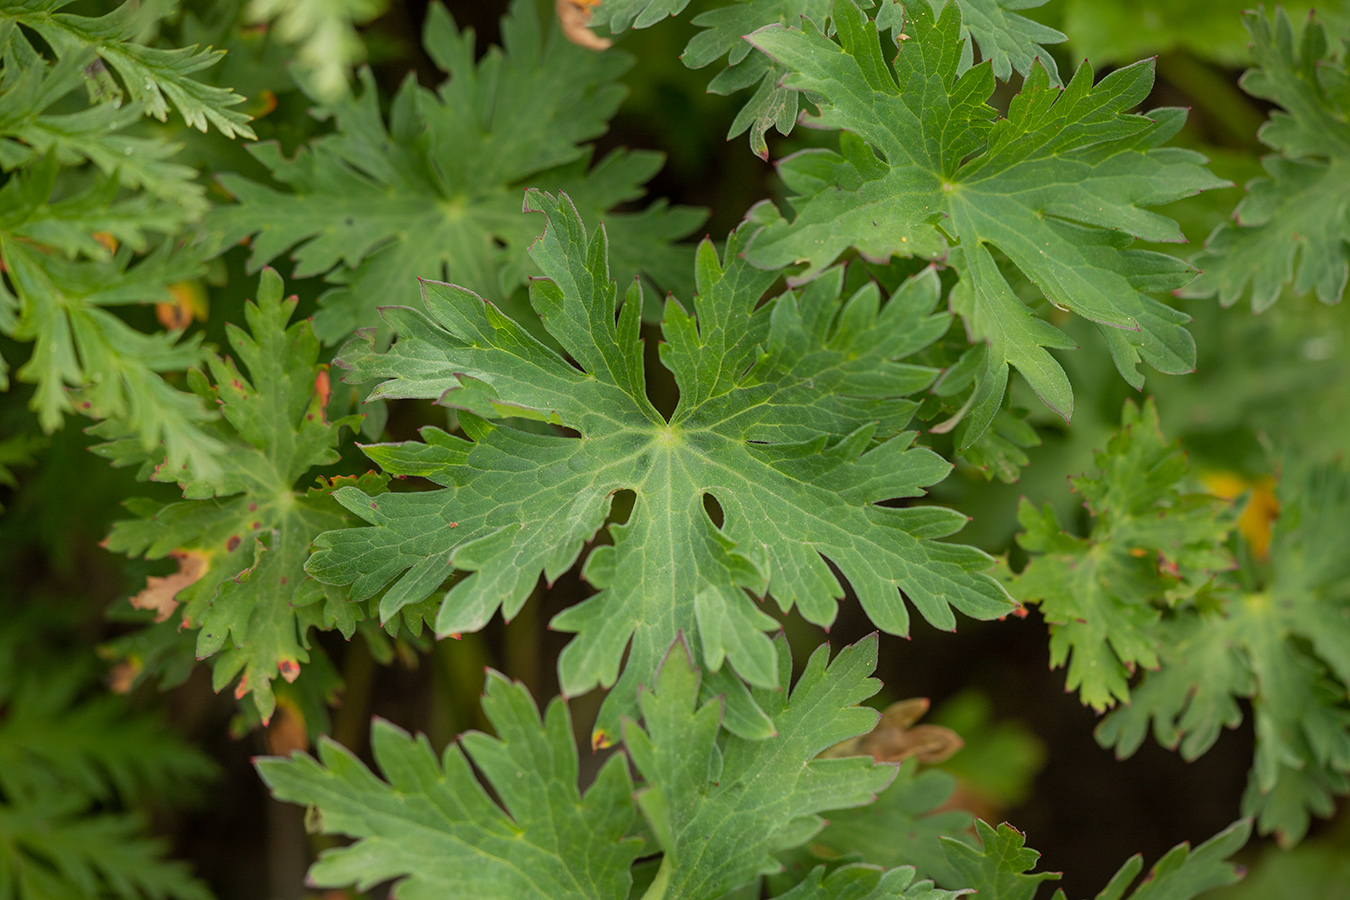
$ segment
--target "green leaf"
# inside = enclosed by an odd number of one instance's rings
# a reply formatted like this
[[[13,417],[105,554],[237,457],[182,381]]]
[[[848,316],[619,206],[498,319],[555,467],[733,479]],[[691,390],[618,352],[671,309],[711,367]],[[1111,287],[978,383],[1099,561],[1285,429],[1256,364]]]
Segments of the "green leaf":
[[[906,866],[887,870],[869,866],[854,864],[835,869],[827,875],[823,866],[813,870],[804,881],[787,893],[779,895],[775,900],[954,900],[968,892],[936,890],[930,881],[914,881],[916,873],[913,867]]]
[[[1041,882],[1060,879],[1062,873],[1048,872],[1028,874],[1035,866],[1041,854],[1025,846],[1025,835],[1006,823],[994,828],[978,818],[975,824],[979,847],[954,838],[942,839],[948,862],[954,872],[956,881],[973,889],[982,900],[1032,900]]]
[[[769,24],[796,25],[805,17],[825,28],[831,9],[831,0],[737,0],[695,16],[693,24],[704,29],[690,40],[681,58],[689,68],[701,68],[725,56],[729,65],[709,85],[710,93],[727,94],[758,84],[756,91],[737,116],[728,133],[728,139],[749,130],[752,150],[767,160],[766,132],[771,126],[788,135],[797,119],[798,93],[779,84],[787,71],[753,50],[744,37]],[[964,14],[962,71],[971,67],[976,44],[982,57],[991,61],[996,77],[1007,81],[1013,70],[1026,76],[1036,58],[1048,67],[1052,80],[1058,83],[1054,62],[1042,45],[1066,40],[1063,34],[1020,15],[1015,10],[1038,7],[1046,0],[956,0]],[[630,27],[643,28],[683,10],[689,0],[607,0],[596,8],[594,22],[607,25],[616,34]],[[878,18],[888,17],[899,30],[898,6],[884,0]],[[860,6],[871,8],[874,0],[861,0]],[[938,0],[928,0],[936,9]]]
[[[251,0],[244,15],[252,22],[272,22],[272,30],[278,40],[297,45],[291,71],[313,96],[322,102],[331,102],[347,94],[350,88],[348,80],[352,67],[366,59],[365,46],[355,29],[382,15],[387,6],[387,0]]]
[[[553,618],[551,628],[578,634],[559,657],[562,690],[570,695],[615,683],[627,647],[627,668],[599,720],[597,740],[612,738],[619,710],[681,632],[710,673],[730,666],[754,686],[776,684],[777,655],[764,631],[779,627],[754,598],[770,592],[784,611],[797,607],[808,621],[830,625],[844,591],[825,559],[846,577],[872,621],[891,633],[907,634],[910,618],[899,591],[935,626],[954,629],[953,608],[982,619],[1004,614],[1011,602],[989,574],[990,557],[972,548],[937,542],[965,524],[962,516],[933,506],[885,508],[880,501],[920,495],[951,468],[904,430],[916,405],[904,396],[928,385],[933,371],[899,361],[944,333],[948,318],[933,312],[939,285],[932,269],[910,280],[883,306],[875,284],[841,299],[842,270],[759,306],[774,277],[740,261],[745,229],[732,234],[722,262],[709,240],[699,248],[693,314],[667,300],[661,358],[674,375],[681,399],[669,422],[647,400],[638,332],[641,287],[630,287],[616,323],[604,228],[589,237],[571,201],[532,191],[528,205],[547,214],[549,226],[530,253],[546,278],[531,283],[531,300],[547,329],[577,365],[544,346],[492,305],[462,288],[424,281],[426,315],[402,308],[384,311],[400,338],[387,353],[376,353],[369,335],[345,347],[340,358],[352,383],[381,379],[371,398],[430,397],[459,409],[463,438],[425,427],[422,442],[368,446],[364,451],[390,474],[424,476],[443,489],[373,498],[357,490],[340,490],[337,500],[373,526],[322,535],[307,570],[326,583],[352,584],[352,597],[366,598],[392,582],[380,604],[382,618],[432,594],[454,568],[471,573],[446,594],[435,627],[440,634],[481,629],[499,608],[508,621],[516,615],[542,575],[550,583],[568,569],[603,524],[616,491],[636,492],[628,522],[610,527],[613,544],[594,547],[582,573],[601,592]],[[738,680],[725,677],[716,692],[728,691],[728,727],[742,736],[766,725]],[[579,437],[520,430],[479,417],[536,419],[573,429]],[[719,528],[704,509],[710,495],[726,516]]]
[[[119,101],[123,89],[145,113],[165,122],[172,102],[188,125],[204,132],[211,123],[227,138],[238,136],[252,139],[257,137],[247,123],[251,117],[232,108],[245,100],[229,89],[207,85],[190,76],[215,64],[222,52],[192,47],[171,50],[147,47],[130,41],[138,26],[138,5],[130,2],[103,16],[89,17],[57,12],[72,0],[13,0],[0,11],[0,29],[14,21],[38,33],[61,59],[90,50],[99,55],[98,70],[105,63],[120,77],[121,84],[105,77],[102,91]],[[10,31],[10,41],[29,42],[16,30]]]
[[[651,690],[642,690],[638,701],[644,725],[625,722],[624,743],[645,783],[636,799],[664,855],[657,879],[669,900],[714,900],[742,883],[782,868],[773,853],[800,844],[821,828],[820,811],[867,804],[894,778],[895,767],[877,764],[869,757],[817,759],[816,755],[831,745],[871,729],[879,714],[857,704],[877,691],[880,683],[869,677],[876,664],[876,635],[843,649],[827,666],[829,646],[818,647],[790,692],[791,661],[781,637],[776,685],[756,690],[756,699],[773,718],[779,734],[756,742],[732,736],[718,741],[722,704],[715,699],[700,705],[700,674],[683,640],[677,641],[664,659]]]
[[[1251,51],[1257,65],[1245,74],[1240,84],[1248,93],[1278,106],[1257,136],[1280,153],[1262,158],[1268,177],[1253,178],[1231,221],[1218,225],[1194,261],[1204,272],[1184,293],[1191,297],[1217,297],[1226,307],[1250,295],[1253,310],[1260,311],[1272,306],[1287,287],[1297,294],[1315,293],[1323,303],[1337,303],[1344,294],[1350,269],[1350,202],[1350,98],[1344,90],[1350,71],[1340,42],[1329,42],[1323,24],[1308,19],[1300,36],[1284,9],[1277,7],[1273,25],[1261,11],[1248,13],[1243,20],[1252,38]]]
[[[1343,702],[1350,682],[1350,591],[1350,560],[1336,547],[1350,524],[1350,470],[1342,465],[1301,465],[1284,474],[1279,487],[1280,514],[1273,527],[1268,573],[1253,573],[1245,584],[1233,578],[1220,581],[1208,603],[1184,610],[1155,631],[1161,644],[1159,671],[1147,673],[1127,705],[1115,710],[1098,728],[1097,739],[1123,758],[1135,753],[1151,726],[1160,745],[1180,748],[1184,758],[1195,759],[1213,744],[1221,727],[1235,727],[1242,719],[1238,698],[1251,698],[1256,734],[1255,760],[1243,806],[1264,833],[1275,832],[1284,846],[1299,842],[1308,829],[1310,814],[1331,815],[1335,796],[1350,792],[1350,711]]]
[[[956,786],[956,779],[944,771],[933,769],[919,770],[918,761],[912,758],[901,763],[895,780],[881,792],[872,804],[828,812],[826,827],[802,847],[784,857],[787,864],[805,869],[817,862],[859,860],[863,863],[888,869],[912,866],[918,878],[932,878],[942,884],[955,885],[952,870],[946,861],[940,841],[943,837],[964,838],[972,825],[972,815],[962,810],[950,809],[941,812]]]
[[[538,225],[518,212],[525,185],[569,190],[592,224],[604,217],[616,234],[616,267],[625,282],[641,272],[657,278],[676,271],[682,280],[665,288],[683,289],[690,250],[671,245],[703,222],[703,212],[658,203],[639,213],[609,213],[612,208],[643,196],[642,184],[660,168],[662,156],[656,152],[615,150],[592,168],[586,141],[601,136],[626,91],[617,81],[632,61],[618,52],[597,53],[570,44],[554,26],[542,28],[534,0],[516,0],[502,26],[505,52],[495,49],[475,64],[475,33],[459,29],[441,5],[431,6],[424,34],[425,51],[449,78],[433,92],[409,76],[394,96],[386,124],[372,74],[363,72],[361,96],[336,102],[320,111],[336,120],[336,132],[312,141],[287,160],[276,142],[249,147],[287,192],[224,173],[218,180],[240,203],[215,210],[212,220],[222,231],[223,248],[254,234],[250,267],[256,268],[294,246],[295,277],[323,274],[335,288],[323,297],[315,326],[322,340],[335,344],[357,328],[376,324],[378,306],[416,303],[416,277],[450,280],[499,303],[533,273],[524,252]]]
[[[158,720],[97,686],[99,671],[92,656],[59,652],[51,639],[69,642],[69,632],[32,627],[51,611],[7,605],[0,640],[0,837],[0,896],[10,900],[52,900],[56,898],[177,898],[181,900],[208,900],[210,893],[181,862],[166,861],[167,841],[146,837],[146,821],[135,806],[150,797],[181,804],[216,772],[210,760]]]
[[[131,328],[108,307],[171,300],[167,285],[200,274],[201,258],[192,248],[174,251],[169,240],[132,266],[130,248],[124,248],[110,260],[70,261],[31,245],[20,226],[15,233],[0,232],[0,255],[15,293],[11,296],[0,286],[0,333],[34,345],[30,357],[17,373],[18,380],[37,385],[30,403],[43,430],[49,433],[62,426],[66,414],[77,412],[104,420],[101,433],[126,437],[143,453],[163,446],[171,465],[208,473],[218,471],[215,455],[222,446],[211,434],[207,424],[213,415],[199,398],[176,389],[163,379],[163,373],[182,371],[201,360],[200,334],[181,341],[179,332],[142,333]],[[9,386],[0,360],[0,388]]]
[[[51,898],[122,898],[136,900],[147,897],[180,900],[212,900],[209,888],[192,876],[185,863],[165,859],[169,842],[145,836],[146,823],[140,815],[85,811],[64,797],[48,796],[39,801],[12,803],[0,802],[0,895],[9,900],[47,900]]]
[[[966,448],[984,432],[1002,400],[1010,366],[1016,367],[1048,407],[1068,419],[1073,395],[1063,369],[1045,348],[1071,349],[1068,337],[1034,314],[1013,293],[992,252],[1006,256],[1054,305],[1096,322],[1123,377],[1137,388],[1144,382],[1136,367],[1141,360],[1164,372],[1187,372],[1194,366],[1194,343],[1183,326],[1188,318],[1145,293],[1179,288],[1189,281],[1193,270],[1172,256],[1128,248],[1133,239],[1181,241],[1181,231],[1171,219],[1144,209],[1225,184],[1204,169],[1204,158],[1192,151],[1160,147],[1184,123],[1184,110],[1162,109],[1143,116],[1125,112],[1147,97],[1154,79],[1150,62],[1118,69],[1094,85],[1090,69],[1081,66],[1064,89],[1056,88],[1044,67],[1035,64],[1004,119],[985,103],[994,89],[994,72],[987,61],[962,73],[962,15],[950,2],[936,19],[926,2],[906,5],[905,39],[889,68],[878,47],[878,28],[849,0],[837,0],[832,17],[841,43],[830,40],[808,20],[801,31],[770,25],[747,39],[789,70],[785,86],[821,97],[817,126],[844,129],[840,151],[806,151],[780,166],[797,216],[790,222],[766,204],[751,214],[763,226],[748,250],[752,262],[767,269],[807,262],[797,280],[812,279],[850,246],[872,260],[896,255],[948,259],[963,275],[954,299],[972,339],[990,347],[957,441]]]
[[[307,633],[310,626],[329,627],[351,618],[344,592],[327,589],[305,575],[302,568],[316,534],[345,525],[348,519],[330,496],[337,484],[324,482],[304,493],[293,487],[313,467],[335,463],[340,429],[358,424],[355,416],[329,423],[325,416],[327,372],[317,364],[319,345],[307,320],[286,327],[297,302],[294,297],[284,300],[281,278],[269,268],[261,278],[257,301],[244,309],[252,334],[230,324],[228,337],[248,376],[231,360],[208,357],[215,385],[196,372],[192,383],[199,396],[220,407],[222,417],[209,431],[225,449],[220,458],[221,474],[208,480],[170,464],[153,467],[154,480],[180,481],[186,500],[168,505],[137,498],[126,505],[138,518],[117,522],[104,545],[110,550],[157,559],[174,554],[183,568],[178,581],[154,581],[138,602],[159,611],[161,618],[177,614],[185,626],[197,629],[197,658],[217,655],[213,680],[218,691],[242,672],[235,696],[251,693],[264,722],[270,717],[275,701],[269,684],[278,674],[293,682],[309,657]],[[371,492],[382,491],[385,479],[370,474],[354,482]]]
[[[1141,409],[1127,401],[1120,431],[1095,458],[1098,472],[1070,480],[1094,519],[1089,537],[1083,540],[1063,532],[1050,505],[1039,511],[1024,497],[1018,515],[1024,530],[1017,542],[1033,556],[1010,590],[1020,601],[1037,604],[1050,627],[1051,665],[1057,667],[1069,663],[1066,689],[1079,691],[1082,701],[1099,712],[1119,701],[1130,702],[1129,679],[1137,667],[1157,669],[1161,612],[1201,590],[1215,574],[1236,565],[1224,545],[1234,522],[1224,513],[1227,504],[1208,494],[1183,494],[1178,485],[1189,474],[1186,459],[1177,442],[1167,443],[1161,434],[1156,408],[1151,400]]]
[[[633,817],[632,786],[624,756],[612,755],[583,797],[577,786],[579,762],[570,717],[563,701],[552,701],[543,720],[524,687],[490,671],[483,708],[498,737],[472,732],[447,747],[439,763],[425,736],[414,737],[378,718],[372,732],[372,750],[386,781],[379,779],[352,753],[326,737],[319,742],[319,762],[306,754],[258,760],[257,770],[278,799],[307,805],[319,831],[355,838],[350,846],[324,851],[308,876],[313,885],[333,887],[355,884],[361,892],[398,877],[397,896],[409,900],[458,896],[506,900],[622,900],[628,896],[631,863],[642,850],[641,842],[624,836]],[[483,774],[496,799],[491,798],[475,777],[470,761]]]
[[[1025,847],[1025,837],[1005,823],[996,830],[981,820],[976,825],[982,850],[948,837],[943,839],[949,860],[964,884],[969,886],[981,900],[1031,900],[1041,881],[1059,879],[1059,873],[1030,873],[1040,854]],[[1206,891],[1237,882],[1243,876],[1240,867],[1225,861],[1246,844],[1251,828],[1250,820],[1240,820],[1192,851],[1187,843],[1182,843],[1165,854],[1129,896],[1130,900],[1189,900]],[[1137,855],[1125,863],[1102,891],[1096,895],[1097,900],[1121,900],[1142,869],[1142,857]],[[1054,896],[1055,900],[1065,900],[1065,893],[1059,889]]]

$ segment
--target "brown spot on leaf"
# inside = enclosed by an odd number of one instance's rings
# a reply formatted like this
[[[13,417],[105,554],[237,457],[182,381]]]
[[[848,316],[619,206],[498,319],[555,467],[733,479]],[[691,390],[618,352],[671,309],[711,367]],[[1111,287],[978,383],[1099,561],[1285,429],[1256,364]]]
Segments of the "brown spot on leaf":
[[[248,506],[248,512],[256,512],[258,507],[256,502],[250,502]]]
[[[162,622],[168,619],[178,605],[176,598],[177,593],[199,580],[209,568],[210,558],[208,554],[198,551],[175,550],[169,555],[178,562],[179,570],[167,576],[151,576],[147,578],[146,587],[129,600],[134,608],[155,611],[155,622]]]
[[[226,544],[227,552],[232,552],[237,549],[241,542],[241,539],[239,535],[233,535],[228,538]]]
[[[291,659],[283,659],[278,662],[278,668],[281,675],[288,683],[293,683],[300,674],[300,667],[297,660]]]
[[[158,321],[168,330],[184,329],[196,319],[205,320],[207,313],[207,308],[204,289],[198,282],[182,281],[169,286],[168,290],[173,298],[172,301],[156,304],[155,311]]]

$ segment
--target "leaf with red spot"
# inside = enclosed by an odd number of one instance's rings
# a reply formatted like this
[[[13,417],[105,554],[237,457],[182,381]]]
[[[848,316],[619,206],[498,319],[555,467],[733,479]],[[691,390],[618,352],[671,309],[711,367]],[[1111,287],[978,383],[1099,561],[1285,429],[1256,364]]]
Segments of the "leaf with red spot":
[[[317,489],[296,491],[296,484],[315,467],[336,463],[339,430],[359,423],[354,415],[329,422],[323,408],[331,392],[326,369],[318,364],[319,345],[307,320],[288,325],[297,300],[284,298],[281,278],[269,269],[262,275],[257,301],[245,310],[251,334],[231,325],[228,334],[236,359],[209,357],[212,379],[197,371],[189,377],[195,392],[222,413],[211,434],[227,447],[219,478],[182,481],[185,501],[165,504],[137,497],[126,504],[137,518],[117,523],[104,546],[112,550],[154,559],[170,556],[210,560],[198,578],[185,584],[182,574],[152,581],[145,591],[174,589],[168,603],[181,604],[183,625],[196,631],[196,657],[214,657],[214,686],[220,691],[239,676],[237,696],[251,695],[264,721],[276,706],[270,683],[279,676],[292,683],[311,657],[307,635],[310,627],[340,628],[348,637],[365,610],[348,602],[346,590],[318,585],[302,568],[315,535],[348,525],[350,518],[331,497],[335,484],[321,480]],[[349,480],[371,494],[383,490],[385,478],[371,475]],[[154,480],[172,480],[173,474],[163,465],[152,467]]]

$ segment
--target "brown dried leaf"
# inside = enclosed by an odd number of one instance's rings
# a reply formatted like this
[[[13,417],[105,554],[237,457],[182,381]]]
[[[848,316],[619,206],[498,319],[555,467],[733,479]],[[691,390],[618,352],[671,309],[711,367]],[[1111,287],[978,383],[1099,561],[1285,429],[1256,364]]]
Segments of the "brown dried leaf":
[[[592,7],[599,5],[600,0],[556,0],[555,7],[562,32],[569,41],[584,48],[600,51],[607,49],[612,45],[612,41],[597,35],[589,29]]]
[[[210,560],[208,553],[200,551],[175,550],[169,555],[178,562],[179,571],[167,576],[149,576],[144,589],[129,600],[133,608],[155,611],[155,622],[162,622],[168,619],[178,605],[176,598],[177,593],[200,579],[209,568]]]
[[[929,710],[929,701],[925,698],[913,698],[892,703],[883,713],[881,719],[871,732],[840,743],[821,753],[824,757],[871,756],[880,762],[897,762],[913,757],[926,764],[938,764],[948,759],[964,746],[964,742],[956,732],[943,726],[914,724]]]

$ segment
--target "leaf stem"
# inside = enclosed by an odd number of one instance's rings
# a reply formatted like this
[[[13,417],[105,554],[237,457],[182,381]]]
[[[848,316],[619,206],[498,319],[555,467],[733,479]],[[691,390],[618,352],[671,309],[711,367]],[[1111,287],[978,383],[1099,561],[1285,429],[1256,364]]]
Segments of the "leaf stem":
[[[670,853],[665,853],[655,878],[640,900],[663,900],[667,892],[674,868]]]

